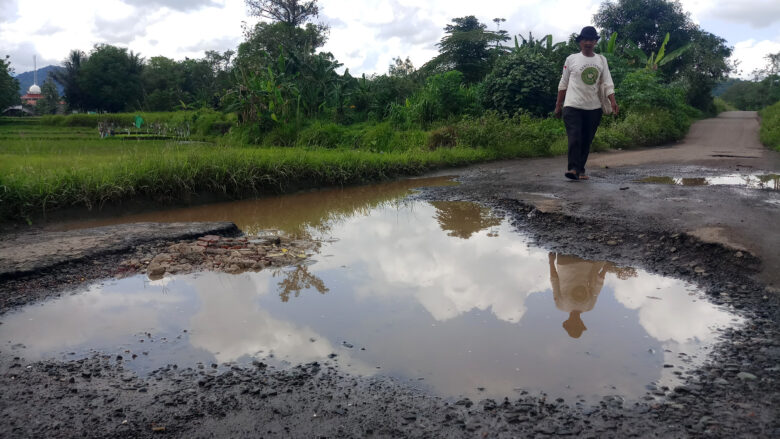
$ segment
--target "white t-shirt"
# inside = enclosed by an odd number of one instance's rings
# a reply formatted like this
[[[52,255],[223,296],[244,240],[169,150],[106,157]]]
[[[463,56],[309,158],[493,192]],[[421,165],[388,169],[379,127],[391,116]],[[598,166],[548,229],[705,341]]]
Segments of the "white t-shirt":
[[[606,59],[602,55],[596,54],[592,57],[588,57],[580,53],[569,55],[564,64],[562,76],[557,90],[567,90],[563,107],[571,107],[586,110],[601,109],[601,104],[598,94],[598,89],[601,81],[605,85],[607,96],[614,93],[614,86]]]

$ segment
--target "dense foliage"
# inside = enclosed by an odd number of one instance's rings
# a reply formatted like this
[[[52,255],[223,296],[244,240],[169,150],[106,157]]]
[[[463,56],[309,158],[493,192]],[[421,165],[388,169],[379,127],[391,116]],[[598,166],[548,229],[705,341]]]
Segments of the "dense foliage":
[[[13,71],[8,60],[8,55],[4,59],[0,58],[0,111],[10,106],[20,104],[19,96],[17,91],[19,86],[17,80],[12,76]]]
[[[666,83],[679,83],[685,90],[687,103],[707,113],[714,113],[711,91],[730,71],[728,59],[732,52],[724,39],[703,30],[691,20],[678,1],[660,0],[619,0],[603,2],[594,18],[596,25],[604,30],[607,35],[616,32],[623,43],[630,43],[651,57],[661,52],[665,34],[669,34],[669,45],[663,49],[667,53],[673,52],[686,46],[690,48],[658,72]]]
[[[759,114],[761,118],[760,139],[763,144],[777,151],[780,151],[780,100],[774,104],[761,110]]]
[[[491,73],[486,77],[481,90],[481,101],[485,108],[493,109],[505,114],[510,115],[526,110],[537,116],[543,116],[553,110],[557,91],[559,66],[553,64],[550,59],[539,53],[529,53],[523,50],[518,50],[507,56],[503,57],[499,60]]]
[[[74,49],[54,78],[63,88],[68,109],[82,112],[167,111],[203,109],[235,115],[232,137],[254,144],[288,146],[301,144],[334,144],[333,138],[353,125],[370,124],[379,138],[385,130],[435,130],[443,145],[463,139],[453,127],[476,121],[485,111],[494,111],[496,116],[517,122],[516,115],[548,116],[554,105],[561,65],[567,56],[579,50],[574,38],[556,43],[550,35],[537,39],[531,34],[514,36],[512,46],[508,32],[498,29],[505,20],[497,17],[495,31],[472,15],[452,18],[438,44],[439,54],[418,69],[408,59],[396,58],[385,74],[355,77],[330,53],[321,51],[330,33],[327,25],[313,22],[320,10],[316,0],[245,0],[251,15],[265,19],[244,29],[244,40],[235,51],[207,52],[202,59],[175,60],[159,56],[146,59],[127,49],[98,44],[88,53]],[[696,114],[691,105],[706,114],[716,111],[710,93],[727,72],[730,51],[722,39],[698,28],[677,2],[666,0],[605,0],[594,19],[605,35],[597,49],[609,59],[618,99],[626,111],[618,120],[659,109],[684,125]],[[374,144],[355,140],[352,145]]]
[[[767,63],[765,67],[754,72],[754,81],[748,81],[737,80],[723,84],[723,90],[720,96],[727,103],[740,110],[759,110],[780,101],[780,52],[766,56]]]

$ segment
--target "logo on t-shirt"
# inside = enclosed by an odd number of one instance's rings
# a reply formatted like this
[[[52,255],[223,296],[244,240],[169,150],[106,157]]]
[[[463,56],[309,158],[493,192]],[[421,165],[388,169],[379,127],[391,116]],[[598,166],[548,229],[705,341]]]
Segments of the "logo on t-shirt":
[[[588,85],[592,85],[596,83],[599,75],[599,72],[597,68],[592,66],[584,69],[581,74],[581,78],[584,83]]]

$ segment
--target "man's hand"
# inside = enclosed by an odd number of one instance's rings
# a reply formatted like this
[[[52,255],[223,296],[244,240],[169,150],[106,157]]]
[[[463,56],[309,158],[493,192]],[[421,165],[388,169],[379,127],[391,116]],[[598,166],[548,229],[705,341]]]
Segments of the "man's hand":
[[[615,96],[616,95],[612,94],[608,96],[611,106],[613,115],[616,116],[619,114],[619,107],[616,101]]]
[[[556,105],[554,112],[555,117],[560,119],[562,116],[562,106],[560,105]]]

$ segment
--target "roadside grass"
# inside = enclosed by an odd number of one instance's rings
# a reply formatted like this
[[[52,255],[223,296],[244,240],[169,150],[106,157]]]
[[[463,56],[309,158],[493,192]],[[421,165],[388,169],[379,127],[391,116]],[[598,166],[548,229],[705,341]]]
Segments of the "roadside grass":
[[[726,111],[738,111],[738,109],[718,96],[713,99],[716,115]]]
[[[507,158],[552,156],[566,153],[567,145],[563,123],[555,119],[536,119],[526,115],[505,118],[491,112],[481,116],[443,122],[426,130],[416,128],[396,129],[389,122],[346,126],[316,122],[296,133],[292,146],[261,146],[245,143],[240,135],[210,136],[211,142],[164,140],[124,140],[114,137],[100,139],[95,126],[51,124],[44,118],[36,120],[0,118],[0,219],[7,221],[30,220],[40,214],[63,208],[98,208],[104,205],[136,199],[165,203],[187,200],[201,193],[237,198],[324,186],[357,184],[420,174],[437,169]],[[605,117],[594,143],[594,150],[654,145],[683,138],[691,120],[681,122],[664,110],[638,115],[623,115],[619,118]]]
[[[780,151],[780,102],[778,102],[759,111],[760,119],[760,141],[766,146],[776,151]]]

